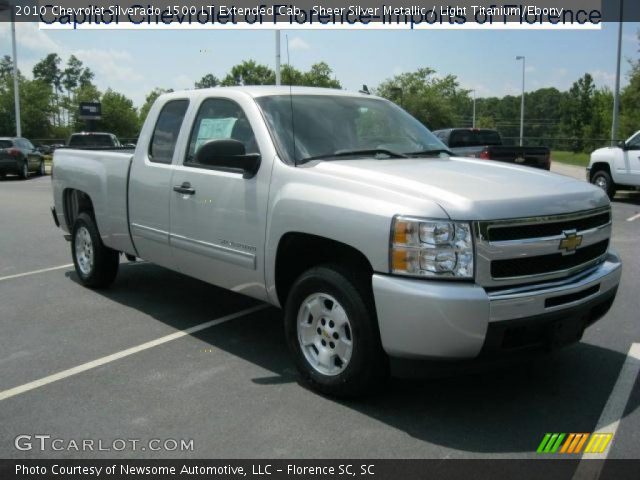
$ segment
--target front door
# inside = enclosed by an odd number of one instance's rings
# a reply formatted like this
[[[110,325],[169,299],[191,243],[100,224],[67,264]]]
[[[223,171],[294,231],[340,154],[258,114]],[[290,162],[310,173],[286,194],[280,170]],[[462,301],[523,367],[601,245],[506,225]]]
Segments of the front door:
[[[176,166],[172,182],[174,187],[171,197],[171,223],[170,240],[174,257],[181,271],[186,274],[216,285],[261,299],[267,299],[264,284],[264,243],[270,170],[264,162],[254,178],[245,179],[241,174],[201,164],[196,161],[196,151],[206,141],[222,139],[234,139],[242,142],[247,153],[261,153],[253,129],[240,103],[227,98],[204,98],[198,109],[183,160]]]

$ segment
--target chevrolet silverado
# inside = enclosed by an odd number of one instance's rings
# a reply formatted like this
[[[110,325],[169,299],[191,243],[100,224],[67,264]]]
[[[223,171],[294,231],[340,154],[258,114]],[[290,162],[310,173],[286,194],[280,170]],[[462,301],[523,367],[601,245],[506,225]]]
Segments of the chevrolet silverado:
[[[274,87],[228,87],[167,93],[158,98],[147,117],[134,152],[56,150],[53,163],[54,220],[66,234],[79,280],[90,288],[106,287],[115,280],[121,254],[142,259],[282,308],[288,346],[304,380],[323,393],[354,396],[377,385],[388,375],[391,359],[464,359],[522,349],[562,345],[579,340],[585,328],[606,314],[614,299],[621,274],[621,261],[610,248],[611,214],[607,194],[592,185],[552,173],[514,165],[452,156],[445,145],[419,122],[392,102],[369,95],[329,89]]]

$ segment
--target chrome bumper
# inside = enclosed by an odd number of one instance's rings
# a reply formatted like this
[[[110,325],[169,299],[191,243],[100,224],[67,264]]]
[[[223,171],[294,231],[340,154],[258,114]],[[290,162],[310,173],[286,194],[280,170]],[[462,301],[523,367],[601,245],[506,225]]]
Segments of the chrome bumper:
[[[604,262],[584,272],[563,280],[496,291],[488,291],[474,284],[410,279],[378,274],[373,275],[372,283],[383,349],[391,356],[407,358],[474,358],[482,351],[489,327],[524,321],[541,322],[547,317],[568,316],[598,302],[598,298],[609,299],[619,284],[621,273],[621,262],[617,255],[609,252]]]

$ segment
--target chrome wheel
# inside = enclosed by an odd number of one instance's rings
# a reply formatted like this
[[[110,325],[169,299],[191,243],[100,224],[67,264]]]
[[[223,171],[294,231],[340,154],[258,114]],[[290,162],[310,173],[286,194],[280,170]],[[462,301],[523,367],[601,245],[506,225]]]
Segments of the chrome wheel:
[[[85,226],[81,226],[76,232],[75,241],[75,250],[77,263],[79,268],[83,275],[87,276],[91,274],[93,268],[94,258],[94,250],[90,234],[88,230]]]
[[[330,295],[322,293],[314,293],[303,301],[298,312],[297,321],[297,329],[299,346],[309,364],[318,372],[324,375],[334,376],[343,372],[348,365],[353,351],[353,345],[352,328],[345,310],[335,298]]]
[[[594,181],[594,184],[602,189],[606,191],[608,190],[608,183],[606,179],[602,176],[597,176]]]

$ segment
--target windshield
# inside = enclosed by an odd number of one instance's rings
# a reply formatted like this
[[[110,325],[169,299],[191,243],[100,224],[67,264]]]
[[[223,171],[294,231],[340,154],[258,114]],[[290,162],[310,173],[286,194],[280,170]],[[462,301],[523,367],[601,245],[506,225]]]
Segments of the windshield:
[[[453,148],[460,147],[483,146],[497,146],[502,144],[501,139],[497,131],[490,130],[455,130],[451,133],[449,141],[449,146]]]
[[[10,140],[0,140],[0,149],[9,148],[10,148],[13,146],[13,142]]]
[[[446,150],[446,146],[416,119],[392,103],[381,99],[343,96],[315,95],[279,95],[260,97],[255,99],[262,110],[268,127],[280,154],[286,162],[297,164],[316,157],[330,159],[334,153],[339,154],[336,158],[374,156],[378,153],[388,157],[399,157],[416,152],[427,152],[431,150]],[[293,139],[295,131],[295,154]]]

